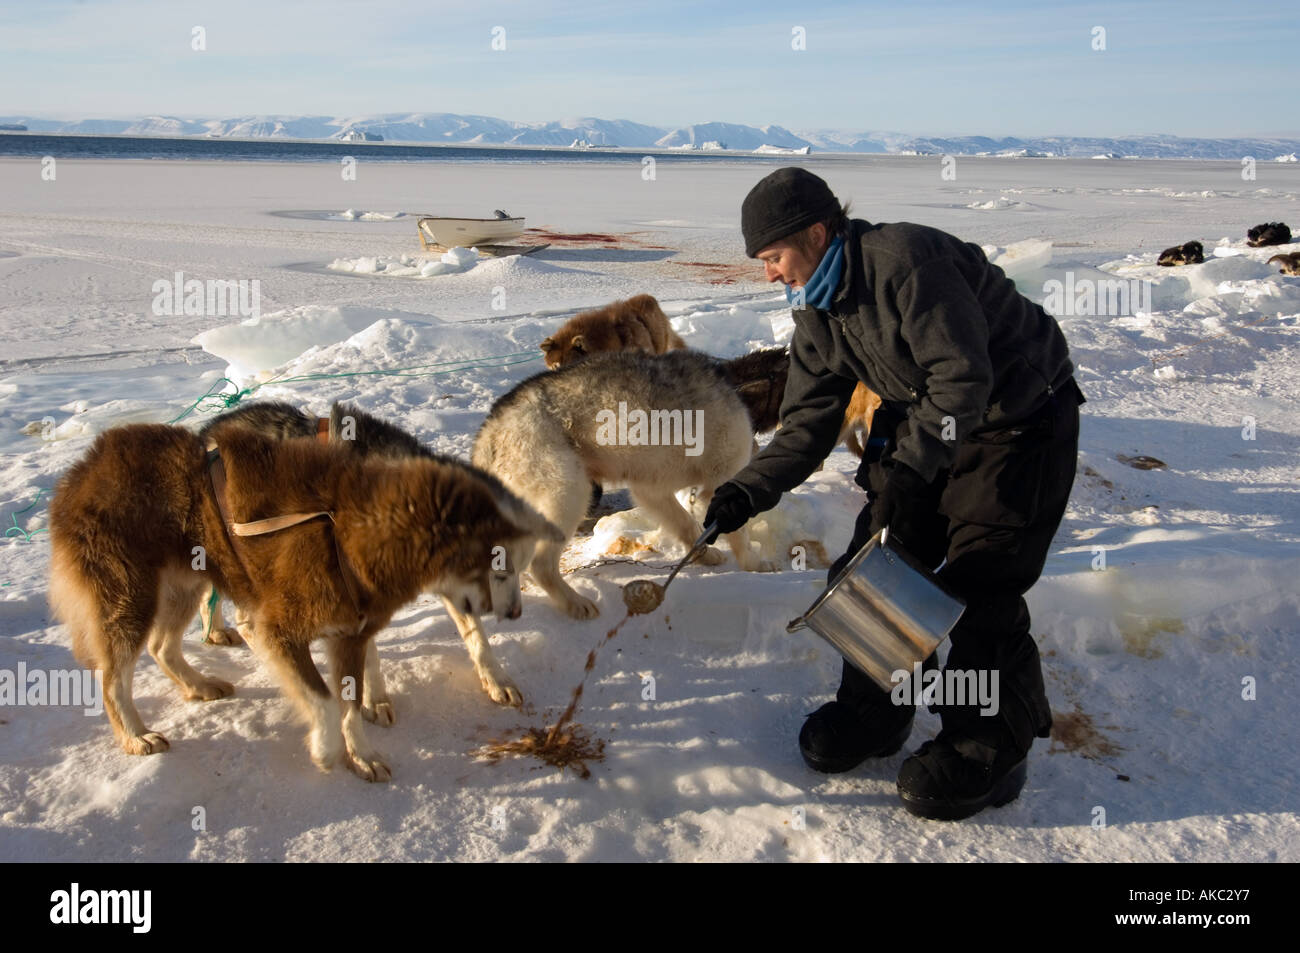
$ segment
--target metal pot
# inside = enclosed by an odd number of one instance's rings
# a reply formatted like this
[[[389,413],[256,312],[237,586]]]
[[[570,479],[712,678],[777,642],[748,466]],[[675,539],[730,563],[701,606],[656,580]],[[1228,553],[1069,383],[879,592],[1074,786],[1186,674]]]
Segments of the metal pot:
[[[809,627],[887,692],[897,684],[891,677],[899,669],[911,675],[915,663],[923,662],[947,636],[965,610],[965,603],[946,588],[932,573],[898,545],[889,542],[887,527],[866,543],[803,615],[787,624],[787,632]]]

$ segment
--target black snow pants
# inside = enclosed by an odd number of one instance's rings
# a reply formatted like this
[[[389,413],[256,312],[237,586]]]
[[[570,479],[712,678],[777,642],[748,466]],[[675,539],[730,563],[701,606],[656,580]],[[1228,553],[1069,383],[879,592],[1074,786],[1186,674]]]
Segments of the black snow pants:
[[[1080,405],[1086,400],[1073,379],[1030,418],[1004,429],[969,438],[959,446],[953,465],[931,484],[932,498],[922,502],[919,540],[908,540],[908,549],[932,570],[941,565],[936,575],[968,605],[952,632],[945,670],[998,671],[999,718],[1021,750],[1028,751],[1034,737],[1048,737],[1052,723],[1037,647],[1031,635],[1029,611],[1023,597],[1042,572],[1050,545],[1064,514],[1076,472]],[[858,516],[850,549],[831,567],[828,582],[880,528],[871,511],[889,473],[896,444],[907,431],[909,420],[887,404],[878,410],[856,481],[868,491],[868,501]],[[846,660],[838,700],[870,709],[888,704],[888,694]],[[944,730],[980,735],[983,721],[976,705],[930,707],[940,715]]]

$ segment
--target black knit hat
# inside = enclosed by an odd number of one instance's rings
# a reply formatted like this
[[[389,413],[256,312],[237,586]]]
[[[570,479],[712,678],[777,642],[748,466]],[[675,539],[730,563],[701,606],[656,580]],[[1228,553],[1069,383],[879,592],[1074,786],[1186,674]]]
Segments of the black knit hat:
[[[786,167],[771,173],[754,186],[742,203],[741,224],[747,256],[752,258],[767,246],[815,223],[830,220],[840,209],[840,204],[822,178],[800,167]]]

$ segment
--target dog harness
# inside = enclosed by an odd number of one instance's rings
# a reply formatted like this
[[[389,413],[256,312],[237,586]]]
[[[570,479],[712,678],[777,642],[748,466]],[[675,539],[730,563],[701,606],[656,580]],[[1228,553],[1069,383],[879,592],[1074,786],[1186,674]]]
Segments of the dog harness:
[[[209,443],[207,450],[207,461],[210,479],[214,495],[230,545],[245,575],[251,578],[235,538],[271,534],[322,517],[328,517],[332,525],[336,520],[332,511],[287,514],[248,522],[236,522],[231,519],[226,493],[227,480],[224,462],[214,441]],[[341,577],[350,602],[358,618],[358,632],[365,627],[366,617],[361,610],[357,594],[358,582],[343,552],[336,532],[331,532]],[[329,444],[329,418],[318,418],[316,438],[322,444]]]

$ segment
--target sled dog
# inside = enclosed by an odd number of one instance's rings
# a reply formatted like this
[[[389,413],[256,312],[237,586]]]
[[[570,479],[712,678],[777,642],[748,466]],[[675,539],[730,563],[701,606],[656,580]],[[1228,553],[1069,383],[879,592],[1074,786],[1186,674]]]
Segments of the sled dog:
[[[577,592],[560,575],[561,552],[587,511],[591,483],[617,482],[627,484],[633,499],[688,548],[702,532],[697,520],[676,501],[674,491],[695,486],[706,503],[717,487],[741,469],[750,457],[754,431],[750,415],[727,375],[724,362],[692,350],[675,350],[659,355],[630,351],[597,355],[558,370],[543,372],[527,379],[496,401],[476,437],[472,456],[473,464],[491,473],[559,529],[564,541],[541,540],[529,568],[534,579],[557,605],[574,618],[585,619],[598,615],[597,605]],[[727,535],[740,567],[749,570],[771,570],[750,551],[747,528]],[[715,566],[725,558],[711,547],[700,561]]]
[[[548,367],[553,369],[566,366],[593,354],[615,351],[636,350],[658,353],[687,347],[681,338],[673,331],[669,320],[654,297],[648,294],[640,294],[628,299],[616,301],[604,307],[576,315],[540,345]]]
[[[103,671],[105,709],[118,742],[130,754],[150,754],[168,750],[167,738],[147,728],[133,705],[132,680],[136,660],[143,646],[190,699],[213,700],[233,693],[231,684],[196,672],[183,658],[180,638],[194,617],[200,596],[214,586],[248,614],[251,646],[310,725],[308,748],[317,765],[327,770],[341,759],[366,780],[387,780],[392,772],[365,738],[359,706],[368,643],[398,609],[424,591],[436,592],[466,615],[494,611],[500,618],[520,615],[518,567],[526,564],[538,539],[556,540],[560,533],[493,478],[464,463],[431,455],[403,458],[372,455],[312,439],[281,439],[229,421],[209,431],[210,444],[182,426],[139,424],[107,430],[63,477],[50,507],[51,563],[50,596],[55,615],[70,628],[74,653],[83,664]],[[332,689],[327,688],[308,651],[317,638],[328,638]]]

